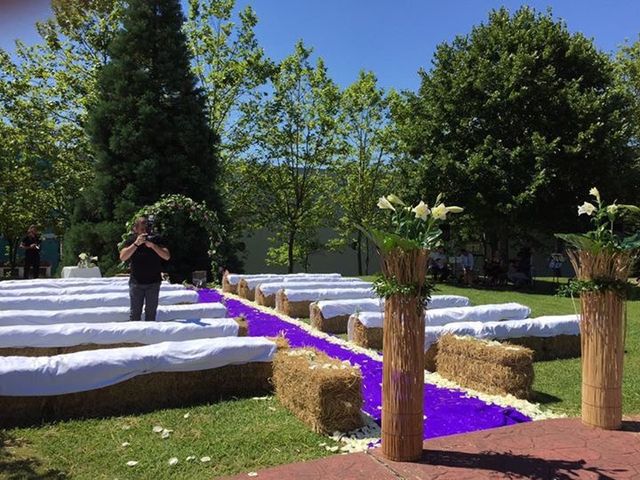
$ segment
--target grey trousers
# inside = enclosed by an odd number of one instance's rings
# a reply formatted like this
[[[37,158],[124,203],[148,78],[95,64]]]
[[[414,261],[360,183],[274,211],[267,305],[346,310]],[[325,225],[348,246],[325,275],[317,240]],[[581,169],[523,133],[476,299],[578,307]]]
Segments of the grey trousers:
[[[160,286],[160,282],[149,284],[139,284],[132,281],[129,283],[130,303],[130,321],[140,321],[142,313],[143,305],[145,309],[145,321],[155,321],[159,298]]]

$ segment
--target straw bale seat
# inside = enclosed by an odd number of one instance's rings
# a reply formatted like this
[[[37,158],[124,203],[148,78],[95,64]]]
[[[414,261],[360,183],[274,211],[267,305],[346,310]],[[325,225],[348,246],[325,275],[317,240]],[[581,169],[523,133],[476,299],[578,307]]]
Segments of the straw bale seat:
[[[125,305],[120,307],[107,307],[81,308],[66,310],[12,310],[0,311],[0,326],[19,325],[40,325],[78,323],[98,323],[129,322],[130,316],[130,307]],[[196,303],[194,304],[172,305],[160,305],[157,310],[156,321],[189,320],[195,320],[203,318],[222,318],[227,316],[227,309],[222,303]]]
[[[298,418],[316,432],[321,433],[344,432],[364,426],[361,411],[363,400],[361,389],[362,377],[360,369],[332,358],[314,348],[304,348],[278,352],[274,361],[273,381],[276,395],[280,402]]]
[[[51,356],[89,350],[142,346],[169,341],[182,341],[209,338],[247,336],[247,322],[243,317],[238,318],[204,319],[195,321],[103,323],[99,324],[59,324],[39,326],[28,325],[0,327],[0,356]]]
[[[231,338],[168,342],[142,347],[87,351],[49,357],[0,357],[0,427],[10,427],[71,418],[99,417],[128,414],[216,401],[226,397],[262,394],[272,391],[271,379],[273,372],[272,361],[278,348],[286,348],[286,342],[257,337]]]
[[[290,289],[285,287],[276,294],[276,310],[280,313],[293,317],[302,318],[309,318],[311,314],[311,304],[320,300],[343,299],[375,298],[375,294],[369,285],[361,287],[353,287],[349,286],[343,287],[336,285],[335,288],[309,289]]]
[[[533,363],[533,351],[527,348],[498,342],[475,339],[471,337],[461,337],[447,334],[439,339],[436,360],[436,370],[440,375],[465,387],[491,394],[505,395],[510,394],[518,398],[526,399],[530,397],[534,378]]]

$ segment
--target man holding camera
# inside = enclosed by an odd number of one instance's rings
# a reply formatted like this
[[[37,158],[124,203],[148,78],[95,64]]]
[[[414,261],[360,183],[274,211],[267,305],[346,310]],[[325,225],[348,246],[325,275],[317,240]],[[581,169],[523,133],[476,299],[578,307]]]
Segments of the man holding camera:
[[[170,259],[170,253],[168,248],[164,246],[162,238],[156,235],[152,235],[148,219],[140,216],[134,223],[133,232],[120,252],[120,261],[130,261],[131,267],[131,272],[129,284],[130,298],[130,321],[141,321],[142,309],[144,304],[146,321],[155,321],[160,292],[162,263]]]

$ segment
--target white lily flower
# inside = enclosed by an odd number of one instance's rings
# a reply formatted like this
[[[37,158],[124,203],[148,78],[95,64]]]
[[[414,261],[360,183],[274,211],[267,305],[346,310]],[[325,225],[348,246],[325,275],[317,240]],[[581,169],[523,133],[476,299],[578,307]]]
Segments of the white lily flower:
[[[405,205],[403,201],[397,196],[393,194],[389,194],[391,195],[387,195],[386,199],[391,203],[399,206],[403,206]]]
[[[430,212],[429,206],[423,202],[425,201],[420,201],[420,203],[414,207],[411,211],[416,214],[415,215],[417,219],[418,218],[424,221],[426,221]]]
[[[82,253],[77,256],[82,260],[86,260],[87,259],[87,255],[86,253]]]
[[[386,209],[395,211],[395,209],[391,203],[384,197],[380,197],[378,201],[377,206],[381,209]]]
[[[589,192],[589,194],[595,197],[598,202],[600,202],[601,201],[600,194],[597,188],[596,187],[592,187]]]
[[[607,206],[607,212],[611,214],[616,214],[616,213],[618,210],[619,206],[615,204],[614,204]]]
[[[440,220],[445,220],[446,218],[447,212],[447,208],[444,203],[443,203],[436,206],[431,210],[431,214],[435,219]]]
[[[454,206],[449,206],[451,207],[446,207],[447,211],[447,213],[462,213],[464,209],[462,207]]]
[[[594,205],[590,203],[585,201],[582,206],[578,206],[578,215],[587,214],[588,216],[592,216],[597,209]]]

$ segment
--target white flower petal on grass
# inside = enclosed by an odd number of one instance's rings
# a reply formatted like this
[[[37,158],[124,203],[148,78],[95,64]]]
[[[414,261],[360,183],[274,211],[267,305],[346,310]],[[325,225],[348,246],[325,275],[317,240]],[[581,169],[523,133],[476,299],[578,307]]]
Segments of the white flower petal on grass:
[[[165,429],[161,426],[155,425],[152,430],[154,434],[155,433],[160,433]]]
[[[161,438],[163,439],[167,439],[173,431],[174,430],[164,429],[163,429],[161,434]]]
[[[130,430],[131,428],[131,426],[129,425],[123,425],[122,428],[122,430]]]
[[[197,458],[194,456],[187,456],[186,459],[187,462],[193,461]]]
[[[183,416],[184,419],[186,419],[190,417],[190,413],[185,413]]]
[[[254,477],[258,476],[258,473],[256,472],[248,472],[247,476],[248,475],[250,477]]]
[[[275,411],[278,410],[274,407],[269,406],[268,409],[272,411]]]
[[[171,466],[175,465],[179,462],[178,458],[174,457],[173,457],[168,460],[168,464]]]
[[[120,445],[123,447],[127,447],[130,446],[130,443],[128,442],[124,442]]]
[[[135,466],[140,462],[132,460],[126,463],[127,466],[131,467]]]
[[[200,462],[205,463],[212,461],[210,460],[212,459],[208,456],[205,456],[200,458]]]

